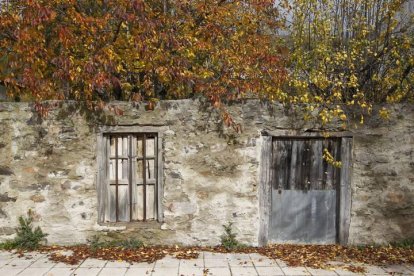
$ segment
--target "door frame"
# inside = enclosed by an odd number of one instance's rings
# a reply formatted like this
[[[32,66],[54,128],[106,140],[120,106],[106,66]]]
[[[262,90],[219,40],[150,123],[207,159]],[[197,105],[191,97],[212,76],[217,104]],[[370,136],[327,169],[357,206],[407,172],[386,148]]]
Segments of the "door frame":
[[[262,131],[262,141],[260,161],[259,199],[259,218],[260,222],[258,242],[260,247],[267,245],[268,241],[271,207],[271,187],[273,176],[273,170],[271,169],[272,159],[272,142],[274,138],[286,139],[327,138],[319,133],[312,132],[308,133],[302,133],[298,135],[281,135],[278,132],[274,133],[267,131]],[[351,194],[352,175],[353,163],[353,150],[352,152],[353,138],[349,132],[336,132],[327,137],[341,138],[341,162],[342,162],[339,187],[337,191],[339,194],[337,205],[339,218],[337,228],[337,243],[344,245],[348,244],[349,231],[351,214],[352,195]]]

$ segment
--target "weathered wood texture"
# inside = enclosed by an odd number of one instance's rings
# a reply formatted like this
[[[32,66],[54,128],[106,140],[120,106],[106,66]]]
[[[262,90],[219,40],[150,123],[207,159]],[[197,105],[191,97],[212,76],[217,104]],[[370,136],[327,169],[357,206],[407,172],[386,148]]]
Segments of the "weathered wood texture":
[[[262,174],[263,180],[271,186],[269,205],[270,205],[269,223],[267,235],[270,241],[275,242],[320,243],[330,243],[341,242],[346,239],[349,227],[350,195],[350,162],[351,150],[350,138],[336,138],[332,137],[327,139],[315,137],[299,138],[279,138],[272,139],[272,154],[262,155],[266,158],[271,158],[271,162],[262,159],[263,166],[271,165],[271,173],[263,169],[266,174]],[[324,148],[328,150],[335,160],[344,162],[341,168],[335,167],[324,160],[323,155]],[[269,198],[265,195],[263,205]],[[268,181],[265,176],[273,178]],[[267,190],[262,187],[263,193]]]
[[[342,138],[341,155],[341,160],[342,164],[341,168],[340,177],[339,206],[339,217],[340,219],[338,225],[339,229],[338,238],[340,244],[346,245],[348,242],[349,231],[351,214],[351,202],[352,197],[351,190],[352,163],[352,138]]]
[[[273,139],[273,154],[272,167],[275,171],[275,180],[273,183],[273,189],[294,190],[325,190],[336,189],[336,186],[339,181],[340,169],[328,164],[323,158],[323,148],[329,149],[335,160],[340,160],[340,139],[330,138],[332,139]]]
[[[118,221],[125,222],[131,221],[152,220],[157,219],[160,201],[156,198],[160,195],[158,185],[162,184],[159,180],[160,173],[158,171],[160,167],[158,159],[162,156],[158,151],[160,149],[157,134],[125,134],[116,132],[105,135],[98,135],[98,144],[101,150],[98,150],[98,162],[99,166],[98,183],[99,188],[98,194],[100,215],[99,213],[99,222],[114,222]]]
[[[268,240],[269,221],[270,213],[271,191],[273,177],[272,160],[273,162],[272,153],[272,136],[263,136],[261,152],[260,173],[260,218],[259,241],[259,245],[263,246],[267,244]]]

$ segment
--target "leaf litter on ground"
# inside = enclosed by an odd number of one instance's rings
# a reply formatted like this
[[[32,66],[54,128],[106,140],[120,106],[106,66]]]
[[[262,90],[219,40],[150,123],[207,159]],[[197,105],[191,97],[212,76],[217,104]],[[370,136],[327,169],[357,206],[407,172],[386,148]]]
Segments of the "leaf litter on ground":
[[[244,247],[233,250],[228,250],[222,246],[210,247],[204,247],[196,246],[192,247],[170,246],[144,246],[140,248],[133,249],[118,247],[113,247],[93,249],[87,245],[63,246],[45,246],[41,247],[36,251],[48,254],[49,259],[56,262],[60,262],[72,265],[78,264],[89,258],[116,261],[124,261],[132,263],[139,262],[143,262],[152,263],[163,258],[168,255],[173,256],[178,259],[193,259],[198,258],[200,251],[222,253],[257,253],[269,258],[281,260],[289,266],[304,266],[317,269],[332,269],[339,268],[354,272],[361,273],[365,271],[364,265],[376,265],[381,266],[399,264],[414,264],[414,248],[395,247],[390,245],[386,246],[365,246],[361,247],[334,245],[310,245],[275,244],[262,247]],[[16,251],[19,257],[24,257],[25,251]]]

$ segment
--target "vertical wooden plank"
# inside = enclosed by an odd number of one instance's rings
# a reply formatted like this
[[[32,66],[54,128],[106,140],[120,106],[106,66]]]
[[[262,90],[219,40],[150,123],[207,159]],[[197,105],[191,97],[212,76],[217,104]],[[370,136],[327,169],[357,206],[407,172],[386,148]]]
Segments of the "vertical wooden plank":
[[[146,153],[147,157],[153,157],[155,153],[155,138],[150,137],[146,139]]]
[[[292,140],[288,139],[290,140],[286,140],[285,144],[286,158],[284,164],[285,170],[285,174],[284,185],[285,189],[290,189],[289,183],[290,185],[291,172],[291,168],[292,150]]]
[[[340,175],[340,184],[339,217],[339,243],[345,246],[348,242],[349,230],[350,223],[351,205],[351,193],[352,159],[352,138],[344,137],[341,142],[341,161],[342,163]]]
[[[295,186],[290,188],[293,190],[303,190],[303,178],[304,158],[303,160],[305,147],[303,140],[298,140],[297,143],[297,148],[296,167],[296,179]]]
[[[297,174],[298,168],[297,164],[298,150],[298,142],[297,140],[293,140],[292,142],[291,155],[290,164],[288,164],[290,167],[289,183],[288,185],[289,189],[295,189],[297,181]]]
[[[124,222],[128,222],[130,217],[129,210],[130,209],[129,202],[129,186],[127,185],[119,185],[118,188],[118,221]]]
[[[272,157],[271,168],[273,171],[273,175],[274,179],[272,181],[272,185],[271,190],[276,190],[281,189],[282,186],[280,172],[279,170],[281,166],[281,153],[280,155],[281,147],[281,141],[279,140],[273,139],[272,144]]]
[[[275,171],[275,181],[273,184],[273,189],[279,190],[282,189],[288,189],[289,184],[290,164],[291,156],[290,158],[291,152],[291,140],[274,140],[273,142],[272,167]]]
[[[155,160],[147,160],[147,170],[146,174],[147,176],[147,180],[154,181],[155,179]]]
[[[142,155],[143,151],[142,140],[142,136],[138,136],[140,137],[137,137],[137,155],[138,157],[142,157],[143,153]]]
[[[119,217],[119,193],[118,189],[119,173],[119,162],[118,158],[119,152],[119,139],[117,136],[115,139],[115,211],[116,221],[118,221]]]
[[[146,189],[147,207],[146,218],[147,220],[151,220],[155,219],[155,211],[156,211],[154,207],[155,203],[155,185],[147,185]]]
[[[112,136],[111,135],[108,139],[110,142],[110,154],[109,156],[111,157],[115,157],[115,139],[117,139]]]
[[[129,178],[128,173],[128,165],[129,161],[126,159],[122,159],[122,179],[128,180],[127,179]],[[128,148],[129,150],[128,141],[128,136],[123,136],[122,139],[122,156],[124,157],[128,156]]]
[[[143,221],[143,212],[144,208],[143,201],[143,186],[142,184],[140,185],[136,185],[136,192],[137,202],[135,205],[135,211],[134,211],[136,219],[141,221],[142,219]]]
[[[335,189],[334,176],[334,172],[335,168],[332,165],[325,161],[326,163],[326,171],[324,172],[326,176],[325,190],[326,189]],[[327,149],[329,153],[334,154],[334,147],[335,149],[334,142],[333,143],[332,139],[329,139],[324,141],[324,148],[326,148]]]
[[[110,165],[110,160],[109,156],[111,156],[111,152],[112,148],[111,146],[114,141],[112,137],[108,136],[106,140],[106,150],[107,156],[105,157],[106,169],[107,171],[105,175],[106,179],[105,184],[105,221],[115,221],[111,219],[111,210],[115,207],[112,204],[111,200],[110,179],[109,175]]]
[[[105,221],[105,211],[106,183],[106,146],[105,137],[100,133],[97,137],[97,142],[96,146],[98,171],[96,181],[96,187],[98,199],[98,223],[101,223]]]
[[[301,182],[302,184],[301,189],[304,190],[309,190],[311,189],[310,184],[311,164],[311,141],[309,140],[304,140],[303,143],[303,163],[301,175]]]
[[[323,154],[322,145],[322,141],[318,139],[315,139],[310,141],[310,154],[311,158],[310,163],[311,161],[310,168],[310,189],[315,190],[319,190],[323,189],[323,160],[322,156]]]
[[[130,148],[131,154],[130,158],[131,162],[131,197],[130,195],[131,201],[131,220],[138,220],[137,213],[136,214],[137,202],[137,172],[136,174],[137,166],[137,139],[135,135],[132,135],[131,138],[131,150]]]
[[[260,215],[259,241],[259,245],[262,246],[266,245],[268,240],[269,222],[270,218],[269,213],[270,213],[271,195],[271,189],[273,176],[272,161],[272,136],[262,136],[262,144],[260,162],[260,189],[259,193]]]
[[[163,138],[162,133],[158,133],[158,135],[156,139],[156,171],[157,176],[158,176],[156,181],[157,195],[157,219],[159,222],[163,222],[163,207],[162,203],[163,195],[163,157],[162,136]]]
[[[143,149],[143,171],[143,219],[145,222],[146,218],[147,209],[146,186],[146,160],[146,134],[143,134],[143,141],[142,145]]]
[[[117,199],[116,185],[109,185],[108,200],[108,221],[111,222],[116,222],[117,220]]]

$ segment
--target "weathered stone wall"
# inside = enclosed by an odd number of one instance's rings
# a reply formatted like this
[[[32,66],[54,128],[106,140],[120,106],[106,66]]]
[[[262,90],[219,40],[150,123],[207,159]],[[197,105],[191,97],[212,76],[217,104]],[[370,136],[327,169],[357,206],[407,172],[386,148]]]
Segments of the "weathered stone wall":
[[[259,228],[259,168],[262,130],[278,131],[282,134],[301,134],[303,131],[318,128],[277,105],[270,108],[254,100],[229,107],[230,112],[242,123],[243,131],[240,135],[227,128],[223,127],[216,112],[198,101],[161,101],[154,111],[146,111],[143,105],[134,106],[129,103],[115,103],[124,110],[124,115],[102,121],[103,115],[100,120],[102,125],[165,125],[167,129],[164,134],[164,196],[162,200],[164,212],[164,223],[137,223],[115,226],[97,225],[96,164],[96,142],[98,123],[86,113],[72,110],[69,104],[57,103],[46,119],[40,120],[28,103],[0,103],[0,239],[11,238],[19,216],[26,213],[30,209],[34,211],[37,223],[48,234],[48,242],[66,244],[84,242],[95,234],[116,238],[133,236],[150,243],[168,243],[216,245],[223,231],[221,225],[231,220],[241,241],[257,245]],[[363,128],[351,130],[354,137],[354,165],[352,177],[352,211],[349,243],[377,243],[414,237],[414,123],[414,106],[396,106],[392,119],[385,123],[373,117]]]

